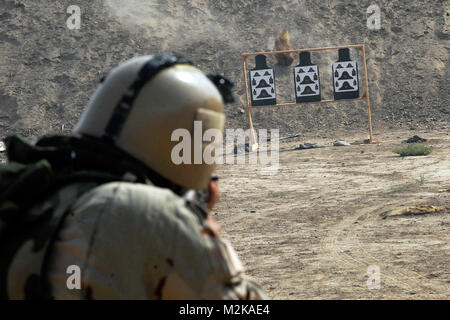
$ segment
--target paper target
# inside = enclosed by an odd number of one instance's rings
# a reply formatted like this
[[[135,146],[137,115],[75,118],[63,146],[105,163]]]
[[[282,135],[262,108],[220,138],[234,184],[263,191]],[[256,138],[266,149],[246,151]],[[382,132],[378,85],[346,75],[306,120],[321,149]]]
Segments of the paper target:
[[[273,69],[267,67],[266,61],[266,57],[262,55],[255,56],[256,67],[250,71],[250,81],[251,97],[252,105],[256,106],[261,105],[271,105],[276,104],[276,100],[275,79]]]
[[[317,65],[312,65],[310,59],[310,52],[301,52],[300,55],[300,64],[294,68],[294,82],[296,98],[296,102],[299,103],[303,102],[320,101],[321,99],[320,83],[319,78],[319,69]]]
[[[334,91],[334,96],[335,100],[344,99],[350,99],[359,97],[359,88],[358,73],[357,62],[349,60],[349,53],[348,49],[340,49],[339,52],[339,61],[332,64],[333,81]]]

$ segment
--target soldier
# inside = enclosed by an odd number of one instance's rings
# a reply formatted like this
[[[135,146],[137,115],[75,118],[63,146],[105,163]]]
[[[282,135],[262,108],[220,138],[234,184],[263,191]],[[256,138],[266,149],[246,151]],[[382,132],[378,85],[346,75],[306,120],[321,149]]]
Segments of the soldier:
[[[244,275],[243,268],[235,252],[228,242],[219,237],[218,230],[207,209],[182,197],[187,191],[209,189],[210,196],[208,206],[211,210],[219,196],[218,183],[210,179],[216,165],[200,164],[174,164],[171,160],[171,150],[178,142],[170,140],[174,129],[183,128],[192,131],[194,120],[202,121],[203,131],[213,128],[223,130],[224,118],[223,78],[216,85],[198,69],[179,58],[165,55],[157,57],[147,56],[134,58],[113,69],[105,78],[93,96],[70,137],[43,137],[32,146],[17,138],[8,139],[8,155],[11,161],[27,163],[27,159],[46,159],[40,165],[49,172],[50,188],[40,181],[41,200],[26,210],[34,217],[41,217],[39,231],[22,239],[15,252],[11,254],[7,268],[7,297],[13,299],[37,298],[72,299],[260,299],[266,297],[258,287]],[[69,284],[68,268],[80,269],[81,290],[73,289]]]

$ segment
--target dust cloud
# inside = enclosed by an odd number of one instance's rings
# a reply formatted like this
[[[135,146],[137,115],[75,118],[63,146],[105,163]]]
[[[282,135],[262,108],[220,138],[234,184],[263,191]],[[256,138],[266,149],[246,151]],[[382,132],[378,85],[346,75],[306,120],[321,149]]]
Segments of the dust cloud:
[[[231,47],[237,47],[235,39],[235,35],[240,32],[233,24],[226,23],[227,15],[221,12],[220,8],[215,8],[210,5],[210,1],[199,1],[195,0],[182,2],[171,0],[167,1],[147,0],[129,0],[125,2],[118,0],[104,0],[104,6],[121,24],[126,29],[135,34],[145,37],[158,38],[162,39],[162,50],[168,50],[172,51],[186,46],[193,43],[213,41],[220,39],[221,42],[225,42]]]

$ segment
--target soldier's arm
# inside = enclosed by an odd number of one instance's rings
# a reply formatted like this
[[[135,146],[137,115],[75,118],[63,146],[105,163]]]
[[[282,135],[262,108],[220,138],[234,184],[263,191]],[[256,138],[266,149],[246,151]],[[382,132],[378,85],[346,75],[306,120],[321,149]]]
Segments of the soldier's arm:
[[[177,206],[175,216],[178,222],[172,221],[169,229],[172,234],[173,247],[167,261],[169,265],[166,275],[159,280],[158,288],[159,298],[165,299],[267,299],[267,297],[255,282],[250,279],[245,275],[243,267],[236,253],[229,242],[220,237],[210,220],[195,214],[187,206]]]
[[[210,240],[209,247],[201,249],[208,251],[213,268],[209,267],[205,261],[193,261],[197,266],[197,270],[191,270],[191,272],[202,274],[197,279],[183,276],[190,270],[180,270],[175,266],[164,281],[161,292],[161,299],[210,299],[219,300],[223,299],[238,300],[248,300],[267,299],[267,297],[256,283],[245,276],[243,267],[234,250],[228,242],[216,237]]]

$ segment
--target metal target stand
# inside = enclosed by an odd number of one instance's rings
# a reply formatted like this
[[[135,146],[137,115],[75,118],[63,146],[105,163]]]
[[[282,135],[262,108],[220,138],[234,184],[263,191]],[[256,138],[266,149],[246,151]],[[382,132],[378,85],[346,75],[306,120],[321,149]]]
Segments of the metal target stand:
[[[297,106],[306,104],[335,103],[345,101],[351,101],[366,100],[368,111],[369,141],[369,143],[373,143],[372,127],[370,101],[369,94],[365,48],[365,44],[361,44],[357,45],[352,45],[332,47],[313,48],[294,50],[276,51],[268,52],[246,53],[242,53],[242,61],[247,107],[247,115],[250,129],[251,139],[251,150],[253,151],[258,149],[258,144],[256,140],[253,124],[251,110],[253,109],[292,106]],[[365,92],[360,97],[352,99],[327,100],[323,100],[311,102],[293,103],[286,103],[270,105],[252,106],[249,97],[249,93],[246,62],[248,57],[260,55],[273,55],[285,53],[295,53],[317,51],[345,49],[355,48],[361,51],[362,55],[365,84]]]

